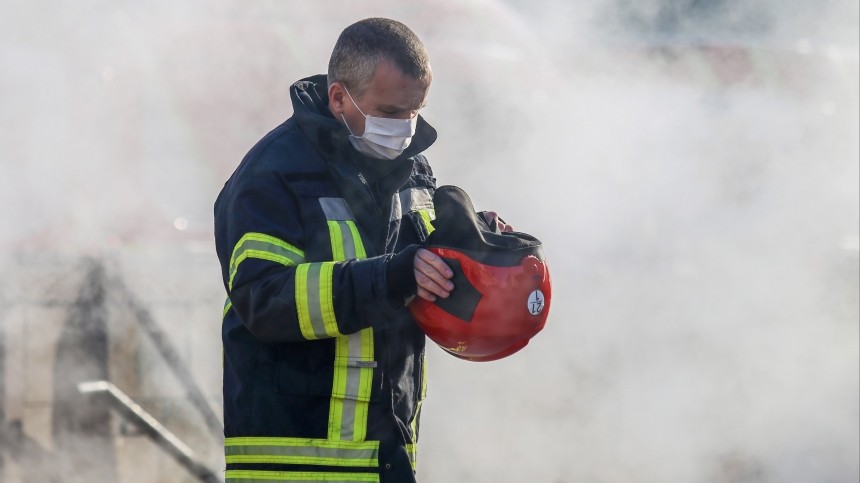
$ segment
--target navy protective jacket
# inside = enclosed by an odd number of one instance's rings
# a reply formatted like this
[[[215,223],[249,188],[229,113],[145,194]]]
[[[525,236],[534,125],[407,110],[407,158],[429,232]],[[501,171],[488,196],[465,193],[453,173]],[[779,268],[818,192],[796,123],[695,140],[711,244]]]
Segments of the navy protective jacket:
[[[329,113],[325,74],[301,80],[290,88],[294,114],[254,145],[225,185],[214,206],[216,247],[228,296],[223,317],[225,451],[228,481],[352,481],[413,482],[420,405],[425,395],[424,336],[405,307],[403,297],[392,297],[398,283],[389,271],[396,253],[413,253],[432,230],[434,177],[422,152],[436,140],[436,131],[420,117],[411,145],[394,163],[366,158],[349,145],[348,130]],[[414,284],[410,254],[408,274]]]

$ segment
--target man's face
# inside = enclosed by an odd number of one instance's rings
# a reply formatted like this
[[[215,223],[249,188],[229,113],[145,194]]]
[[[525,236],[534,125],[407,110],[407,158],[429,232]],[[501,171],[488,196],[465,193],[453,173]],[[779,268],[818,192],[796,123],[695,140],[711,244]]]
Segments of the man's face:
[[[365,126],[365,118],[361,111],[368,115],[382,118],[409,119],[416,116],[419,110],[424,107],[432,79],[432,75],[425,80],[417,80],[402,73],[388,61],[383,60],[378,63],[373,77],[367,89],[360,96],[350,90],[354,104],[340,82],[332,84],[329,89],[329,108],[336,119],[341,119],[342,113],[353,135],[360,136],[364,134]]]

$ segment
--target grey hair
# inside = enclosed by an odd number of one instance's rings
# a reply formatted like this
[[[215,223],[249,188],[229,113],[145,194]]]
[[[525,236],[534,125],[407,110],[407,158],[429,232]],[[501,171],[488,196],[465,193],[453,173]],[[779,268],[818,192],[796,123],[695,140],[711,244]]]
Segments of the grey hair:
[[[389,61],[404,74],[415,79],[423,80],[429,77],[431,71],[427,52],[423,44],[414,32],[401,22],[384,18],[367,18],[348,26],[340,35],[331,54],[328,70],[328,86],[335,82],[344,83],[350,90],[352,95],[357,97],[362,95],[371,82],[378,62],[383,59]]]

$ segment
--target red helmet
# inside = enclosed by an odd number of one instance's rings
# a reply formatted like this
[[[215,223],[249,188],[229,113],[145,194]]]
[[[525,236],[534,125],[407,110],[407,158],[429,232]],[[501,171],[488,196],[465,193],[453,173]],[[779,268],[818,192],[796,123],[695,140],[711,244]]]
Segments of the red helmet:
[[[522,349],[544,326],[548,315],[551,296],[551,281],[540,240],[521,232],[503,233],[489,227],[485,221],[476,216],[467,195],[461,189],[451,186],[438,187],[433,198],[437,217],[433,223],[435,230],[426,241],[427,249],[443,258],[455,274],[452,280],[455,287],[448,298],[438,298],[433,303],[417,296],[409,305],[409,309],[428,337],[453,356],[472,361],[491,361],[506,357]]]

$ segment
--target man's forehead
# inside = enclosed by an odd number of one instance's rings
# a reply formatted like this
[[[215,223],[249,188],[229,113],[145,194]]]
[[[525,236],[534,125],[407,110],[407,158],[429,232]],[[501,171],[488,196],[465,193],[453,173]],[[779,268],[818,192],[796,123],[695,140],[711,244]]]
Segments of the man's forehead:
[[[381,76],[375,76],[364,96],[379,109],[390,110],[415,109],[423,105],[429,90],[429,82],[404,77],[396,78]]]
[[[391,62],[382,58],[377,64],[370,84],[372,88],[390,89],[395,88],[402,90],[426,90],[432,81],[432,76],[428,75],[425,79],[418,79],[406,74]]]

